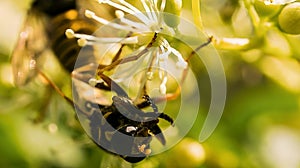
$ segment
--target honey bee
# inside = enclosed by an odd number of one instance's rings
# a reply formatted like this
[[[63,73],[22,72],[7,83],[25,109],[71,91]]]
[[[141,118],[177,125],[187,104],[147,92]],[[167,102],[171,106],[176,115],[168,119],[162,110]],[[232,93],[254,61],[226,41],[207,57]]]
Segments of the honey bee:
[[[65,0],[61,1],[55,0],[48,1],[44,0],[33,0],[31,7],[28,11],[26,19],[20,32],[18,41],[12,55],[12,60],[14,79],[17,86],[21,86],[25,85],[33,78],[37,75],[37,69],[39,65],[39,58],[44,54],[46,50],[50,48],[66,70],[70,72],[73,71],[75,62],[78,54],[81,49],[77,44],[76,40],[66,38],[64,33],[67,28],[71,28],[79,32],[86,33],[93,33],[97,28],[95,24],[89,20],[82,17],[79,10],[77,1],[73,0]],[[86,54],[92,54],[91,52]]]

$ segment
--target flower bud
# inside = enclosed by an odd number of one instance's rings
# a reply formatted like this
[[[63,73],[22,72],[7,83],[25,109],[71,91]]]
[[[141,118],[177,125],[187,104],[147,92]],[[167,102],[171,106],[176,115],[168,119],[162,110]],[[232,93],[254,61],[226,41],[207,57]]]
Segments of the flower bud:
[[[279,4],[267,4],[264,2],[260,0],[256,0],[254,3],[254,6],[257,12],[260,17],[270,17],[274,16],[280,11],[281,7],[281,5]]]
[[[288,5],[284,7],[279,15],[278,19],[278,23],[282,31],[289,34],[300,34],[300,2],[296,2],[294,3],[288,4]]]
[[[167,25],[174,28],[178,26],[180,22],[180,17],[179,17],[181,13],[182,5],[182,0],[166,0],[166,2],[165,7],[163,12],[165,12],[169,14],[164,14],[164,20]],[[159,0],[158,3],[160,5],[162,5],[161,4],[163,0]],[[158,9],[160,9],[160,7],[159,5]]]

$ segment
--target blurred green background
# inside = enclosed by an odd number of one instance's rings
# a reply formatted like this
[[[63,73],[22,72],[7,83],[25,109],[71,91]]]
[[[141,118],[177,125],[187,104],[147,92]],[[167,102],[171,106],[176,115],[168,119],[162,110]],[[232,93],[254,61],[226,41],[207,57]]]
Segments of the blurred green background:
[[[241,38],[250,40],[251,45],[239,47],[216,45],[224,65],[227,81],[227,98],[224,112],[221,121],[211,137],[203,143],[198,142],[198,135],[209,104],[209,100],[203,100],[196,124],[182,141],[170,150],[158,155],[153,156],[135,165],[131,165],[119,158],[106,153],[91,142],[76,119],[74,111],[61,97],[42,81],[36,81],[25,88],[16,88],[13,83],[10,60],[10,55],[17,40],[18,34],[30,3],[30,1],[6,0],[0,0],[1,25],[0,32],[0,167],[159,167],[240,168],[240,167],[251,168],[269,167],[274,168],[300,168],[300,95],[300,66],[299,62],[300,56],[300,36],[287,34],[278,29],[277,16],[283,6],[266,6],[260,1],[255,1],[254,5],[247,6],[247,0],[242,1],[234,0],[202,0],[202,12],[204,31],[217,39],[228,38]],[[69,75],[58,66],[48,68],[54,82],[68,95],[70,95],[70,82]],[[183,17],[192,20],[191,1],[184,1]],[[201,97],[209,97],[210,92],[206,92],[208,79],[204,72],[200,80],[205,83],[199,88],[203,90]],[[253,9],[260,20],[253,20]],[[52,62],[57,62],[57,60],[49,58]]]

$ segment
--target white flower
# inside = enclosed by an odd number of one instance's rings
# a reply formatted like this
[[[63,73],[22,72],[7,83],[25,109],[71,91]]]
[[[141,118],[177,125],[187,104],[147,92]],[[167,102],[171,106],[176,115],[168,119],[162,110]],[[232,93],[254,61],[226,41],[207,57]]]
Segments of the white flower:
[[[66,30],[66,36],[69,38],[79,38],[78,43],[80,46],[102,44],[106,43],[117,44],[144,44],[143,41],[144,39],[154,38],[148,34],[159,33],[163,30],[171,29],[164,23],[162,14],[166,4],[166,0],[162,0],[158,10],[158,0],[141,0],[144,11],[140,11],[140,10],[124,0],[117,0],[113,1],[109,0],[98,0],[98,4],[106,4],[111,6],[117,9],[115,12],[116,17],[119,19],[118,22],[112,22],[98,16],[92,11],[88,10],[85,11],[85,16],[98,22],[104,25],[109,26],[115,29],[127,32],[131,36],[121,37],[98,37],[91,35],[75,33],[74,31],[70,29]],[[159,91],[163,94],[166,94],[167,75],[165,71],[168,65],[168,60],[170,56],[175,56],[177,61],[176,66],[181,69],[187,68],[187,63],[184,59],[179,51],[172,47],[170,45],[167,39],[166,40],[163,36],[159,36],[154,43],[155,43],[155,49],[148,50],[143,56],[150,55],[152,58],[155,57],[154,64],[158,66],[160,77],[161,82]],[[153,77],[153,73],[150,69],[149,72],[146,72],[147,78],[150,81]],[[139,47],[136,51],[143,51],[145,45]],[[125,13],[135,17],[134,19],[131,17],[126,17]],[[153,64],[148,66],[154,66]]]

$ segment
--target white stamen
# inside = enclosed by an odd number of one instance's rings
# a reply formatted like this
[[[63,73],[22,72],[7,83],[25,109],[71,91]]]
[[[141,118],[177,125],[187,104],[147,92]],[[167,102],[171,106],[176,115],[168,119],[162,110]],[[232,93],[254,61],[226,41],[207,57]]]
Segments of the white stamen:
[[[95,13],[89,10],[85,10],[85,16],[88,18],[93,18],[95,15]]]
[[[85,39],[83,38],[81,38],[77,40],[78,45],[82,47],[87,45],[88,43],[89,42]]]
[[[98,0],[98,3],[102,4],[100,3],[105,3],[111,6],[121,10],[130,14],[135,14],[135,10],[134,12],[133,10],[126,7],[122,5],[116,3],[109,0]]]
[[[151,23],[149,20],[141,11],[130,4],[123,0],[119,0],[120,3],[127,7],[134,12],[129,14],[132,14],[145,24],[148,25],[152,24]]]
[[[120,10],[116,10],[115,13],[116,17],[120,19],[121,18],[123,18],[125,14],[124,13],[124,12]]]
[[[70,38],[74,38],[75,36],[74,37],[75,34],[73,30],[71,29],[67,29],[65,32],[66,37],[70,39]]]
[[[134,44],[138,43],[138,37],[136,36],[132,37],[123,38],[120,42],[119,40],[119,43],[124,44]]]
[[[89,85],[94,87],[94,85],[95,87],[98,82],[95,78],[91,78],[91,80],[90,78],[88,82],[89,84]]]
[[[163,21],[163,13],[165,8],[166,2],[166,0],[162,0],[160,7],[160,10],[158,16],[158,25],[162,25],[161,24]]]
[[[161,46],[162,45],[163,46],[167,49],[171,48],[170,47],[170,46],[167,40],[165,39],[163,39],[162,42]]]
[[[187,63],[183,58],[180,52],[175,49],[171,47],[169,47],[169,50],[178,58],[178,62],[176,64],[177,67],[183,69],[185,69],[187,67]]]
[[[161,69],[159,71],[159,78],[162,79],[163,79],[163,78],[165,75],[165,71],[163,71],[167,69],[165,69],[166,67],[166,62],[165,61],[161,61],[160,60],[159,65]]]
[[[89,10],[86,10],[85,12],[85,16],[88,18],[94,19],[96,21],[102,24],[105,24],[103,25],[109,24],[109,20],[108,22],[107,20],[97,16],[95,13]]]
[[[164,13],[163,12],[165,8],[166,2],[166,0],[162,0],[160,8],[160,13]]]
[[[129,26],[134,27],[132,28],[137,28],[138,30],[139,31],[143,31],[141,32],[145,31],[149,31],[150,30],[149,27],[143,24],[129,20],[129,19],[123,17],[119,19],[121,20],[120,21],[128,25]]]
[[[161,44],[160,48],[162,52],[163,53],[159,54],[159,58],[158,56],[159,59],[165,61],[163,60],[167,60],[169,55],[170,55],[171,51],[169,50],[166,51],[162,45]]]
[[[149,29],[146,25],[136,22],[130,20],[126,18],[124,18],[124,14],[125,15],[123,11],[119,10],[116,10],[115,14],[120,20],[122,22],[126,24],[131,27],[140,29],[139,31],[142,31],[149,30]],[[139,30],[135,30],[137,31]]]
[[[157,21],[157,18],[156,12],[158,11],[156,6],[157,6],[153,1],[149,1],[150,5],[150,10],[154,20],[154,23],[157,23],[158,19]]]
[[[88,45],[96,43],[113,43],[130,44],[134,44],[138,43],[138,38],[137,36],[124,38],[112,37],[110,38],[106,37],[108,38],[103,37],[103,38],[92,36],[94,35],[90,35],[84,34],[74,33],[71,29],[67,29],[66,33],[68,37],[70,33],[73,36],[71,37],[75,37],[82,40],[79,41],[80,45],[81,43],[84,47],[84,45]]]
[[[89,10],[86,10],[85,12],[85,16],[89,18],[93,19],[98,22],[105,25],[108,25],[114,28],[124,30],[130,31],[134,31],[131,27],[125,26],[111,22],[109,22],[109,21],[98,16],[93,12]]]
[[[154,19],[151,13],[152,13],[150,10],[150,9],[146,3],[145,0],[141,0],[142,3],[146,13],[147,14],[149,19],[152,23],[153,24],[154,22],[155,24]]]
[[[167,77],[165,73],[165,77],[163,79],[161,84],[160,85],[160,89],[159,89],[161,94],[166,94],[166,89]]]

